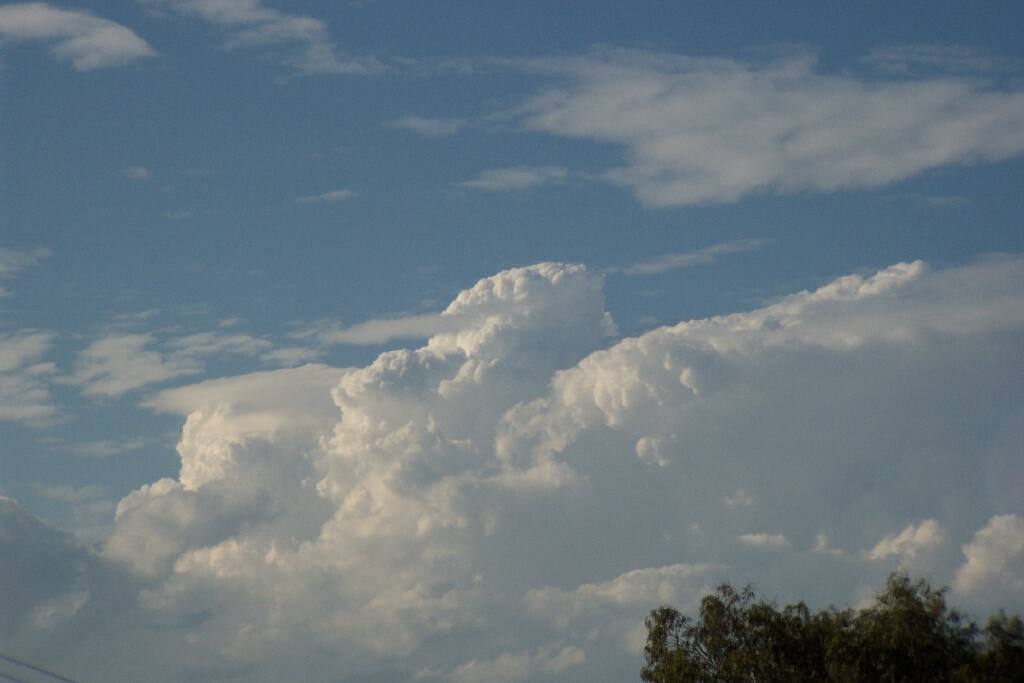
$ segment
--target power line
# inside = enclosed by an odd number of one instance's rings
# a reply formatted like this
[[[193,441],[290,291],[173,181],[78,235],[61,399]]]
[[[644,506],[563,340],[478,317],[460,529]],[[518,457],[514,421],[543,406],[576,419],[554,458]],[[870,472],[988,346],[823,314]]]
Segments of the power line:
[[[75,681],[38,666],[22,660],[0,653],[0,659],[1,659],[44,675],[65,683],[75,683]],[[7,674],[0,674],[19,683],[26,683],[14,678]]]

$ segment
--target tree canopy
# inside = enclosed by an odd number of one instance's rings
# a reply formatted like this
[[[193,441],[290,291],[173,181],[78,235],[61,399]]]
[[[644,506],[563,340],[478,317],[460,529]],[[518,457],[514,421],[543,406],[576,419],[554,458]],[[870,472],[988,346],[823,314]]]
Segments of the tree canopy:
[[[703,598],[696,621],[665,605],[652,611],[645,622],[648,632],[641,678],[650,683],[749,683],[775,681],[809,682],[814,681],[903,683],[988,681],[999,682],[1024,682],[1024,623],[1019,616],[997,612],[982,628],[946,604],[946,589],[933,589],[924,579],[914,580],[904,574],[892,574],[872,606],[860,610],[831,608],[813,613],[802,601],[779,609],[773,603],[757,598],[751,586],[738,590],[725,583]]]

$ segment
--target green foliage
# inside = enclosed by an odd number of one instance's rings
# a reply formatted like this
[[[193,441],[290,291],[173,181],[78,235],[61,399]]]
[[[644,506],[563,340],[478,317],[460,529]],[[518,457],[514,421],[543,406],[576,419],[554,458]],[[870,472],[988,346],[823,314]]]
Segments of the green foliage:
[[[933,590],[925,580],[913,581],[905,575],[893,574],[872,606],[858,611],[830,609],[812,613],[803,602],[779,609],[772,603],[757,599],[749,585],[739,591],[726,584],[703,598],[696,622],[669,606],[653,610],[645,622],[648,634],[641,680],[653,683],[732,683],[836,681],[842,683],[915,683],[984,681],[1024,683],[1024,624],[1019,617],[1000,614],[991,617],[983,630],[946,605],[945,590]]]

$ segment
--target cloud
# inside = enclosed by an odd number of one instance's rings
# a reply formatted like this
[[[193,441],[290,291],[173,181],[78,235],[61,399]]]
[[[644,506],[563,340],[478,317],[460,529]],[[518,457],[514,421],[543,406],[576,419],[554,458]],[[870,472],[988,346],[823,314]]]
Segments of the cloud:
[[[709,264],[714,263],[722,255],[752,251],[761,248],[767,241],[759,239],[746,239],[717,244],[690,252],[666,254],[658,257],[638,262],[626,267],[609,269],[609,272],[621,272],[627,275],[646,275],[659,274],[671,270]]]
[[[730,496],[726,496],[722,500],[725,506],[732,509],[739,509],[749,507],[754,503],[753,498],[742,488],[738,488],[735,493]]]
[[[485,170],[476,178],[459,183],[460,186],[472,189],[503,192],[510,191],[520,191],[546,184],[561,182],[565,181],[568,176],[568,172],[565,168],[550,166],[519,166],[513,167]]]
[[[218,26],[226,31],[225,48],[229,50],[284,47],[285,51],[279,56],[283,63],[306,75],[323,74],[366,75],[380,73],[386,67],[374,57],[347,57],[340,54],[330,37],[327,26],[322,20],[303,15],[286,13],[268,6],[260,0],[141,0],[153,7],[200,19]]]
[[[25,250],[20,250],[0,247],[0,277],[7,278],[13,277],[22,270],[36,265],[52,254],[48,249],[40,248]]]
[[[128,439],[126,440],[100,440],[67,444],[68,448],[77,455],[87,457],[104,458],[140,450],[148,443],[143,439]]]
[[[302,204],[323,203],[336,203],[350,199],[355,196],[355,192],[348,189],[337,189],[331,191],[325,192],[318,195],[312,195],[300,197],[297,201]]]
[[[782,549],[789,546],[789,542],[783,534],[774,534],[761,532],[757,533],[740,534],[737,538],[744,544],[756,547],[771,549]]]
[[[49,485],[35,484],[32,489],[39,495],[52,500],[68,503],[80,503],[97,499],[105,495],[107,490],[103,487],[94,485],[87,485],[78,487],[59,485]]]
[[[517,113],[523,126],[529,130],[613,144],[623,148],[624,164],[604,172],[609,181],[628,187],[645,206],[658,207],[734,202],[751,194],[789,194],[804,191],[828,192],[845,189],[881,187],[942,166],[997,162],[1019,155],[1024,149],[1024,93],[1017,87],[1002,89],[975,78],[948,74],[887,80],[869,79],[849,73],[823,74],[809,55],[797,54],[765,63],[749,63],[723,58],[689,58],[671,54],[609,49],[578,57],[532,60],[526,66],[554,78],[557,83],[528,101]]]
[[[414,116],[405,116],[389,123],[390,127],[408,130],[429,137],[441,137],[454,135],[466,125],[466,120],[459,118],[433,118]]]
[[[1024,516],[1013,514],[992,516],[984,527],[977,531],[972,540],[962,547],[966,562],[957,570],[953,586],[955,591],[964,594],[977,593],[983,595],[987,603],[993,603],[997,606],[1024,594]]]
[[[51,54],[60,61],[70,61],[74,68],[81,71],[128,64],[144,58],[155,56],[156,52],[148,43],[128,28],[112,21],[97,17],[87,12],[59,9],[44,2],[10,4],[0,7],[0,39],[12,41],[41,41],[52,43]]]
[[[1001,58],[977,47],[925,44],[909,44],[875,48],[862,58],[862,62],[883,72],[902,76],[906,76],[924,71],[969,75],[1010,69],[1020,66],[1011,60]]]
[[[487,681],[495,683],[515,683],[532,679],[539,675],[550,674],[558,674],[570,668],[582,664],[586,658],[584,650],[578,647],[570,646],[559,649],[544,648],[534,653],[504,654],[489,660],[472,660],[461,665],[452,672],[449,678],[454,683],[477,683],[481,681]]]
[[[940,524],[935,519],[927,519],[916,525],[911,524],[898,533],[885,536],[868,554],[870,558],[875,560],[894,556],[909,560],[914,560],[920,555],[931,551],[941,545],[945,539],[945,534]]]
[[[121,175],[131,180],[142,181],[147,180],[151,177],[151,173],[146,167],[140,166],[130,166],[132,167],[127,167],[120,170]]]
[[[322,345],[350,344],[361,345],[376,345],[399,339],[423,339],[444,331],[457,329],[457,321],[436,313],[430,313],[402,317],[377,319],[366,321],[347,327],[334,324],[319,327],[297,333],[299,338],[312,339]]]
[[[312,365],[230,377],[157,392],[146,404],[183,417],[179,475],[141,486],[119,502],[112,531],[92,556],[51,544],[62,577],[23,576],[13,569],[8,584],[32,587],[10,612],[11,637],[57,668],[104,680],[379,678],[396,681],[468,678],[615,681],[636,677],[646,612],[667,602],[692,612],[707,589],[721,581],[754,582],[760,593],[819,606],[851,604],[910,554],[931,546],[932,519],[950,542],[936,547],[930,573],[938,584],[956,577],[957,605],[972,610],[995,585],[1006,609],[1024,608],[1017,590],[1023,505],[1013,474],[1024,424],[1020,336],[1024,329],[1024,257],[1002,255],[943,270],[912,262],[842,277],[753,310],[685,322],[609,343],[601,274],[579,265],[548,263],[502,271],[459,293],[441,315],[452,323],[417,346],[386,351],[361,368]],[[0,540],[0,555],[33,553],[28,532]],[[29,614],[49,613],[47,629],[36,629]],[[877,558],[833,548],[876,548]],[[962,545],[966,561],[942,551]],[[744,505],[722,510],[742,490]]]
[[[116,397],[149,384],[161,382],[178,377],[197,374],[202,368],[195,359],[184,357],[169,359],[162,354],[149,348],[155,340],[150,334],[114,334],[93,342],[79,354],[75,367],[75,372],[66,380],[71,384],[81,386],[83,394],[90,396]]]
[[[162,340],[151,334],[114,332],[92,342],[77,355],[74,373],[61,380],[66,383],[79,386],[85,396],[116,397],[146,386],[202,373],[207,357],[233,355],[256,357],[265,356],[275,359],[272,342],[243,333],[203,332]]]
[[[43,426],[54,419],[58,412],[49,390],[49,381],[56,371],[55,364],[42,360],[53,345],[54,335],[48,332],[32,330],[22,330],[8,335],[0,334],[0,421],[21,422],[36,426]]]

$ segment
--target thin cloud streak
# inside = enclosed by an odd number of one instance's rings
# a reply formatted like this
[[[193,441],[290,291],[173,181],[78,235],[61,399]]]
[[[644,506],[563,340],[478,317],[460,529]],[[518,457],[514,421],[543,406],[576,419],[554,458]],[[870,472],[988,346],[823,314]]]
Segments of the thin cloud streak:
[[[517,166],[482,171],[476,178],[459,183],[461,187],[478,190],[505,192],[526,190],[542,185],[566,181],[569,172],[564,168],[553,166]]]
[[[389,123],[388,127],[412,131],[426,137],[443,137],[457,134],[466,124],[466,120],[459,118],[432,118],[416,116],[405,116]]]
[[[672,270],[711,264],[724,255],[753,251],[758,249],[767,244],[769,240],[759,239],[746,239],[717,244],[691,252],[673,253],[638,262],[626,267],[614,267],[607,269],[608,273],[620,272],[626,275],[650,275],[663,273]]]

